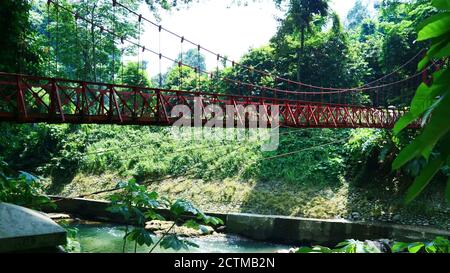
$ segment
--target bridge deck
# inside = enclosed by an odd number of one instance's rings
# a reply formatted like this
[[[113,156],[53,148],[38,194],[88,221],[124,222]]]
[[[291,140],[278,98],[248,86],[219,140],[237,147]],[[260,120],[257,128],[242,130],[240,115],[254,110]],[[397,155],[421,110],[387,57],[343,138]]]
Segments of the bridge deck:
[[[252,121],[263,118],[268,120],[270,124],[275,123],[276,114],[275,105],[279,110],[279,125],[300,128],[392,128],[397,120],[404,114],[405,110],[401,109],[352,105],[311,102],[299,100],[253,96],[208,93],[172,90],[143,87],[39,77],[4,73],[0,73],[0,121],[27,123],[45,122],[50,123],[68,123],[81,124],[85,123],[129,125],[152,125],[169,126],[174,124],[181,116],[176,106],[184,108],[183,112],[195,113],[200,121],[196,123],[187,116],[189,126],[203,126],[214,119],[220,120],[217,124],[224,124],[228,123],[235,127],[248,127]],[[243,112],[245,107],[249,110],[248,106],[253,107],[256,112]]]

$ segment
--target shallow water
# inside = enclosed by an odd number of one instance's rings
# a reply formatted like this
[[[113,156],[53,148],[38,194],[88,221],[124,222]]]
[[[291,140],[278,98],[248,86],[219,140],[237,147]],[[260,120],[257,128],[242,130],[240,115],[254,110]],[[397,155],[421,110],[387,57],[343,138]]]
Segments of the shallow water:
[[[289,249],[291,246],[255,241],[233,235],[220,235],[216,236],[210,236],[194,238],[187,239],[199,245],[199,249],[191,247],[187,250],[181,250],[178,252],[207,253],[272,253],[281,250]],[[110,224],[84,224],[74,224],[70,226],[78,228],[78,240],[81,246],[81,252],[88,253],[121,253],[123,244],[123,236],[125,232],[125,226]],[[148,253],[151,247],[143,246],[144,247],[137,246],[137,252],[142,253]],[[176,252],[172,250],[168,250],[156,247],[153,253],[165,253]],[[134,252],[134,242],[127,242],[126,252]]]

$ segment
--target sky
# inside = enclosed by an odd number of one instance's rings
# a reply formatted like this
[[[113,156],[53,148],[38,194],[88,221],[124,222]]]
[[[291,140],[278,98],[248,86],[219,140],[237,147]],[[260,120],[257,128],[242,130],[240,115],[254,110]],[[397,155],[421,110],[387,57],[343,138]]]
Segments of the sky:
[[[278,24],[276,19],[282,17],[283,13],[276,8],[272,0],[264,0],[244,6],[228,5],[229,1],[217,0],[200,0],[200,2],[192,4],[189,8],[167,12],[162,12],[160,24],[164,27],[216,53],[228,56],[230,60],[238,60],[251,48],[259,47],[267,43],[276,32]],[[185,42],[182,49],[180,40],[163,33],[160,40],[157,27],[143,23],[144,34],[141,38],[141,44],[157,52],[160,47],[159,43],[161,39],[161,52],[174,60],[181,50],[185,51],[193,47]],[[158,56],[146,51],[139,56],[140,60],[144,60],[148,63],[147,71],[152,77],[160,72]],[[354,4],[355,0],[332,0],[331,7],[344,20],[348,12]],[[214,69],[217,65],[217,58],[211,54],[206,54],[207,69]],[[147,7],[143,5],[140,11],[144,17],[154,18]],[[163,72],[174,63],[164,60],[161,65],[161,71]]]

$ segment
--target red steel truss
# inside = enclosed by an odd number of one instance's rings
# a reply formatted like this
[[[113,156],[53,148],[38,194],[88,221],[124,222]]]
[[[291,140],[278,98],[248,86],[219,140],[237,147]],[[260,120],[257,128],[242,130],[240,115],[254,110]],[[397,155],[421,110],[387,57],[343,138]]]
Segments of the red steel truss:
[[[279,105],[279,121],[281,127],[309,128],[392,128],[397,120],[405,113],[405,109],[338,104],[330,104],[287,99],[182,91],[122,85],[30,76],[5,73],[0,73],[0,121],[23,123],[36,123],[41,122],[54,123],[140,125],[153,125],[170,126],[180,117],[171,117],[171,111],[175,105],[185,105],[194,113],[194,98],[198,97],[201,107],[201,124],[204,124],[214,116],[205,112],[207,106],[213,104],[218,106],[225,112],[227,106],[244,106],[255,105],[257,109],[261,106],[266,115],[270,116],[271,106]],[[238,112],[227,118],[232,118],[235,125],[248,123],[248,115],[242,116]],[[191,126],[199,126],[192,122]]]

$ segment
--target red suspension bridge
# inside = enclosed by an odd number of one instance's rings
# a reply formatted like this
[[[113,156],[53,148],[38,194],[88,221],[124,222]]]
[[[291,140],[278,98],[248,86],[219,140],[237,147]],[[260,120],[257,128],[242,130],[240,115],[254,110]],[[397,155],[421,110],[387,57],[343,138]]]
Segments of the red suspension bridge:
[[[72,15],[75,21],[81,20],[100,30],[107,37],[122,44],[126,42],[138,48],[138,52],[148,52],[157,56],[159,60],[166,59],[181,67],[189,67],[199,75],[206,75],[211,78],[211,85],[203,89],[184,90],[182,85],[176,90],[160,88],[155,88],[100,82],[33,76],[0,72],[0,121],[24,123],[34,123],[38,122],[83,124],[87,123],[129,125],[155,125],[170,126],[179,118],[170,115],[176,105],[185,105],[194,113],[194,100],[200,101],[202,125],[215,116],[204,110],[211,105],[219,106],[225,113],[227,106],[239,107],[256,106],[270,116],[271,106],[279,106],[280,126],[303,128],[392,128],[397,120],[407,111],[407,106],[420,82],[429,82],[431,73],[439,68],[439,64],[434,63],[416,74],[399,78],[397,73],[402,67],[418,60],[422,56],[420,52],[401,67],[379,79],[356,88],[326,88],[294,81],[251,67],[231,61],[232,66],[238,66],[249,73],[255,73],[270,77],[281,86],[293,86],[293,90],[264,86],[220,76],[218,72],[208,72],[168,57],[161,52],[161,47],[156,51],[131,38],[124,37],[73,11],[55,1],[49,0],[48,5]],[[121,8],[136,16],[139,23],[146,22],[156,27],[159,33],[166,32],[179,39],[181,44],[189,43],[197,48],[198,52],[202,51],[226,63],[228,59],[189,40],[143,17],[117,1],[112,2],[114,8]],[[246,126],[248,117],[237,113],[230,117],[234,124],[242,123]],[[219,84],[225,87],[225,91],[217,92]]]

